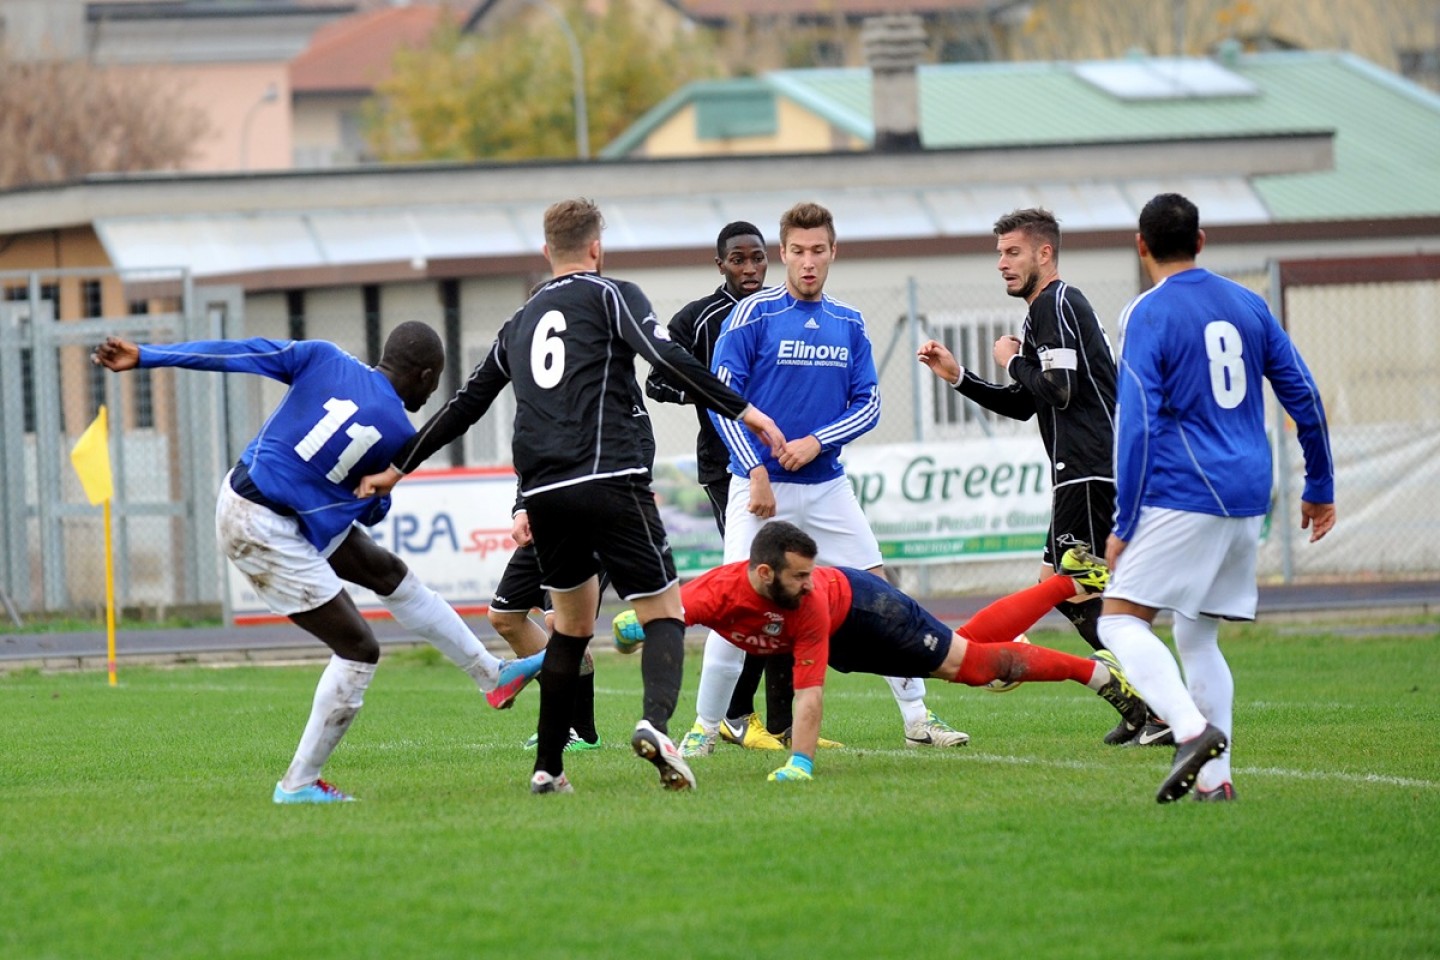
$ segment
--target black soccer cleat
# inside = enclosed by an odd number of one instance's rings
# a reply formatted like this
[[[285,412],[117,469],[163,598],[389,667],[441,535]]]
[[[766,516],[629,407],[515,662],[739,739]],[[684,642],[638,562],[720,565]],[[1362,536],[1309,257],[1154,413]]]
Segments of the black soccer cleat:
[[[1090,659],[1104,665],[1110,673],[1110,680],[1096,693],[1121,714],[1121,722],[1105,736],[1104,742],[1109,745],[1124,744],[1138,736],[1144,728],[1148,714],[1148,708],[1123,672],[1117,659],[1108,650],[1097,651]]]
[[[1175,757],[1171,772],[1162,783],[1156,796],[1158,803],[1169,803],[1181,798],[1192,789],[1200,771],[1206,763],[1222,754],[1228,747],[1228,736],[1217,727],[1208,724],[1201,734],[1190,740],[1179,743],[1175,749]]]
[[[1144,727],[1133,740],[1134,745],[1141,746],[1173,746],[1175,742],[1172,730],[1168,722],[1151,713],[1148,717]]]

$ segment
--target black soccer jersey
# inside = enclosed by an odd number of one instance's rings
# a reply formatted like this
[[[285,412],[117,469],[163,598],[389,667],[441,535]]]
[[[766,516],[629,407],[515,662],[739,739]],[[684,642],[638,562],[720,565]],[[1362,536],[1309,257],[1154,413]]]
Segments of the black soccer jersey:
[[[508,381],[515,391],[513,458],[522,496],[602,478],[649,473],[654,447],[652,430],[634,370],[634,357],[641,355],[705,407],[737,419],[748,402],[723,384],[660,327],[648,300],[636,285],[583,271],[558,277],[545,284],[503,325],[489,353],[456,395],[424,425],[394,460],[395,467],[407,473],[478,421]]]
[[[1022,349],[1009,363],[1008,372],[1015,383],[1002,387],[965,372],[955,388],[963,395],[1000,414],[1022,421],[1037,413],[1040,432],[1052,466],[1052,485],[1095,479],[1113,480],[1113,446],[1116,382],[1116,368],[1111,345],[1090,304],[1080,291],[1057,278],[1044,288],[1031,304],[1022,333]]]
[[[726,319],[737,302],[737,298],[723,284],[711,294],[683,306],[668,323],[670,338],[693,354],[707,369],[711,369],[715,342]],[[696,407],[699,426],[696,444],[698,481],[704,485],[729,478],[729,452],[703,407]],[[663,403],[694,404],[696,399],[674,385],[657,370],[652,370],[644,388],[648,396]]]

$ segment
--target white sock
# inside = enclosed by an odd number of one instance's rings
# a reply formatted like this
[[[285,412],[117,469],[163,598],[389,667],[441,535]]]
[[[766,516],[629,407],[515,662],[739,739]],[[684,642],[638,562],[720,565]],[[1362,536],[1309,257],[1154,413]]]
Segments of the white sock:
[[[697,718],[708,733],[717,730],[728,706],[744,664],[745,651],[727,641],[717,633],[711,631],[706,638],[699,686],[696,703]]]
[[[1228,738],[1232,737],[1234,685],[1232,673],[1218,643],[1219,620],[1211,617],[1189,618],[1177,613],[1174,620],[1174,637],[1190,697],[1209,723],[1224,731]],[[1213,790],[1231,779],[1231,765],[1233,746],[1220,756],[1210,761],[1201,769],[1196,785],[1197,790]]]
[[[402,626],[427,640],[455,664],[471,676],[482,691],[495,690],[502,662],[484,647],[454,609],[436,593],[425,585],[411,569],[392,595],[379,597],[383,605]]]
[[[923,679],[917,678],[903,678],[885,677],[902,715],[902,719],[906,727],[927,721],[929,712],[924,702],[925,686]]]
[[[317,780],[324,765],[345,734],[363,703],[364,694],[374,674],[376,664],[347,660],[332,655],[317,685],[309,718],[293,759],[281,782],[281,789],[292,792],[312,784]]]
[[[1100,617],[1098,628],[1101,641],[1116,656],[1129,680],[1154,712],[1170,723],[1177,741],[1190,739],[1204,731],[1206,721],[1190,696],[1181,678],[1180,669],[1166,645],[1154,634],[1146,622],[1134,616],[1110,614]]]

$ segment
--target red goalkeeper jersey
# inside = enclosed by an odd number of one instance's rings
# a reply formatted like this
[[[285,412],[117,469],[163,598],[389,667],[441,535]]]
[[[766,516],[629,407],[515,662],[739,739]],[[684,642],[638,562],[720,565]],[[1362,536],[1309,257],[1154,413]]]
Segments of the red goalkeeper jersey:
[[[687,625],[703,625],[713,630],[733,644],[753,654],[794,653],[794,688],[822,686],[829,656],[829,638],[850,613],[852,593],[851,585],[841,569],[816,566],[812,576],[814,590],[803,597],[798,609],[785,609],[755,591],[748,578],[748,562],[742,560],[720,566],[681,587]]]

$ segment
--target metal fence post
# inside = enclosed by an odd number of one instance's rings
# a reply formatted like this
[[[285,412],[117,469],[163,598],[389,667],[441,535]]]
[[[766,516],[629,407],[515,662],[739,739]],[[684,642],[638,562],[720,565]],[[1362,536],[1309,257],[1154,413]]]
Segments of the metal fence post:
[[[1277,475],[1277,488],[1276,505],[1271,517],[1270,530],[1272,537],[1279,530],[1281,554],[1281,578],[1287,584],[1294,582],[1294,538],[1292,516],[1290,444],[1286,442],[1286,412],[1279,402],[1272,401],[1274,419],[1272,443]],[[1284,299],[1285,293],[1282,281],[1279,262],[1272,260],[1269,264],[1271,310],[1287,330]]]

